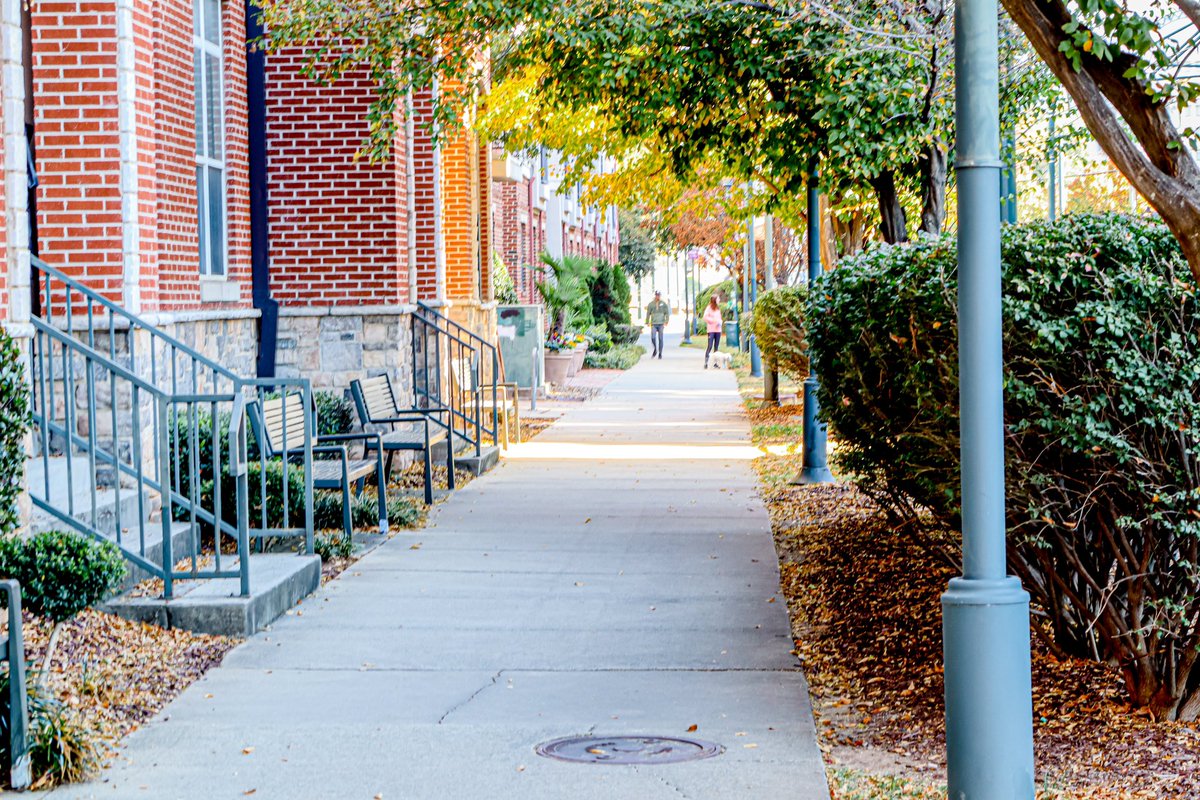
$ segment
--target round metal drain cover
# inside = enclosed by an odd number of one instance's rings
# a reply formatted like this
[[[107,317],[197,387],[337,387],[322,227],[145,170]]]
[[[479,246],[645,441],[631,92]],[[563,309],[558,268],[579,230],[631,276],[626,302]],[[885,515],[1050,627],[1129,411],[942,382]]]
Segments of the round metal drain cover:
[[[655,736],[613,736],[609,737],[591,736],[562,738],[539,744],[535,749],[540,756],[569,762],[624,765],[636,765],[672,763],[709,758],[725,752],[723,746],[697,739]]]

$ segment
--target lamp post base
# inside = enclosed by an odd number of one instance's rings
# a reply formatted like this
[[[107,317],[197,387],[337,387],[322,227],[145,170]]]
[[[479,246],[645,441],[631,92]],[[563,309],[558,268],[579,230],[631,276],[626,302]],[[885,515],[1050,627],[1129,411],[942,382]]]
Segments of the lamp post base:
[[[1031,800],[1034,796],[1034,763],[1032,747],[1032,721],[1029,596],[1014,576],[998,580],[952,579],[942,599],[944,648],[948,797],[964,800]]]
[[[790,482],[791,485],[811,485],[835,483],[836,479],[827,466],[815,466],[813,467],[806,467],[794,478]]]
[[[749,345],[751,372],[750,373],[752,377],[760,378],[763,374],[761,356],[755,339],[752,334],[749,339]]]

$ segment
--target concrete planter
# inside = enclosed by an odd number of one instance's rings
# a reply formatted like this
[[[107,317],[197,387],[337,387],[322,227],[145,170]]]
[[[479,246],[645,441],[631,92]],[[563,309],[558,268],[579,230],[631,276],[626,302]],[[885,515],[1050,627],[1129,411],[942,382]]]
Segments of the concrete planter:
[[[545,355],[545,380],[552,384],[560,385],[566,382],[569,375],[569,370],[574,361],[574,351],[547,351]]]
[[[573,360],[570,369],[568,373],[568,377],[574,377],[583,367],[586,354],[588,347],[584,344],[576,347],[573,352]]]

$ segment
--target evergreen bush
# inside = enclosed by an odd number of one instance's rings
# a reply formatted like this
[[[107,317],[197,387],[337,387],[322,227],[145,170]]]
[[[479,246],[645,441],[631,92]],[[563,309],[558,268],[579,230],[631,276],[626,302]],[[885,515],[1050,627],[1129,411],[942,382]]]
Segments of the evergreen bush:
[[[750,323],[763,358],[770,367],[799,381],[808,377],[809,363],[805,330],[805,309],[807,298],[807,286],[783,286],[765,292],[759,296],[752,311]]]
[[[21,477],[26,455],[24,447],[24,439],[30,423],[29,395],[17,345],[7,332],[0,327],[0,535],[13,531],[19,524],[17,501],[24,483]]]
[[[116,543],[99,541],[71,531],[47,531],[28,537],[7,536],[0,540],[0,578],[12,578],[20,582],[23,608],[56,624],[71,619],[83,610],[104,600],[124,579],[127,568]]]
[[[618,325],[611,329],[614,345],[633,345],[637,343],[643,332],[643,326],[634,324]]]
[[[1009,562],[1047,622],[1036,628],[1060,654],[1105,658],[1120,666],[1132,702],[1163,718],[1196,719],[1200,712],[1200,592],[1200,482],[1194,453],[1200,448],[1200,322],[1195,285],[1173,235],[1159,222],[1116,215],[1089,215],[1005,229],[1003,241],[1004,328]],[[921,526],[926,508],[936,523],[959,526],[959,466],[955,241],[945,237],[904,247],[883,247],[841,263],[810,296],[808,336],[814,367],[822,379],[821,409],[839,441],[839,463],[892,511]]]
[[[313,391],[313,398],[317,413],[317,426],[319,435],[335,435],[351,433],[354,429],[357,418],[357,413],[352,401],[342,393],[326,391]]]

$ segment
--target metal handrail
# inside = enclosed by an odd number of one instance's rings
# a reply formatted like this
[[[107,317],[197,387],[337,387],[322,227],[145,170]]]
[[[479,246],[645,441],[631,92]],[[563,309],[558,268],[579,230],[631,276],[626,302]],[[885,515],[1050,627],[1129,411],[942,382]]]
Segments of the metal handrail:
[[[413,351],[414,393],[429,402],[435,398],[449,409],[452,422],[457,419],[464,426],[460,436],[473,446],[477,456],[481,454],[483,434],[488,433],[494,443],[498,443],[499,409],[498,387],[499,359],[497,348],[479,335],[462,325],[450,319],[425,303],[418,301],[417,311],[413,313]],[[441,352],[441,339],[445,339],[450,351],[447,355],[450,363],[456,360],[451,353],[457,347],[459,361],[465,355],[471,369],[469,392],[472,396],[472,407],[463,406],[462,398],[452,396],[463,392],[448,392],[441,381],[440,372],[443,367]],[[428,390],[428,346],[423,349],[426,381],[418,381],[417,330],[418,323],[436,333],[435,346],[437,350],[434,363],[438,371],[436,396]],[[483,425],[483,400],[480,381],[481,353],[490,355],[491,426]]]
[[[239,578],[243,595],[249,595],[249,539],[292,534],[304,535],[305,553],[313,553],[311,454],[304,454],[306,519],[295,529],[261,529],[250,526],[246,416],[249,404],[269,389],[298,387],[310,398],[312,388],[308,379],[246,379],[37,258],[33,262],[36,285],[29,364],[33,387],[34,459],[40,458],[44,480],[31,482],[31,502],[58,522],[91,537],[116,543],[131,564],[162,580],[164,597],[171,598],[175,579]],[[161,544],[147,538],[159,525],[152,499],[161,501]],[[187,533],[188,553],[173,553],[173,538]],[[294,428],[307,430],[313,422],[308,403]],[[65,473],[65,498],[61,480],[51,481],[51,468]],[[97,501],[99,488],[110,493],[103,504]],[[147,350],[150,354],[139,357],[138,342]],[[126,336],[123,349],[117,346],[118,335]],[[208,536],[210,552],[201,558]],[[86,456],[86,467],[76,463]]]
[[[31,265],[36,271],[58,279],[67,289],[64,299],[66,318],[71,319],[70,291],[77,292],[86,299],[99,305],[112,315],[127,320],[131,329],[135,328],[144,331],[197,362],[236,382],[241,377],[231,370],[197,351],[176,338],[164,332],[125,309],[113,301],[35,256],[31,256]],[[45,303],[41,317],[50,322],[50,317],[45,315],[44,310],[49,309],[52,296],[50,285],[47,281],[44,285]]]
[[[28,700],[22,622],[20,585],[16,580],[0,580],[0,595],[4,598],[7,608],[8,633],[0,641],[0,658],[8,663],[8,724],[9,784],[12,789],[19,791],[29,788],[31,781],[31,758],[28,739],[29,725]]]

